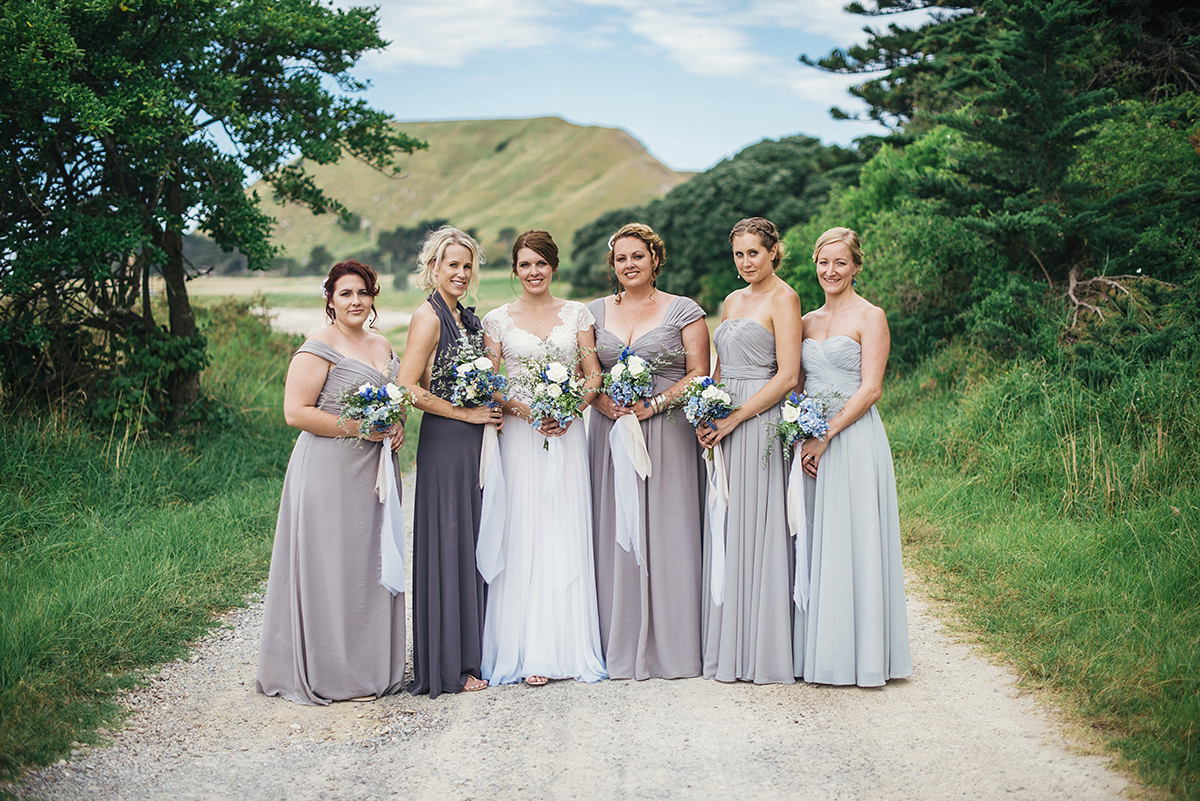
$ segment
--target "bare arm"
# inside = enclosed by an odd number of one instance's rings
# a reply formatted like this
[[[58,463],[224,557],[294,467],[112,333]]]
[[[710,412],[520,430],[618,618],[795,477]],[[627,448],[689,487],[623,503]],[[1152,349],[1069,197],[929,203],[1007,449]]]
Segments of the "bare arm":
[[[436,351],[440,336],[440,323],[436,314],[428,303],[423,303],[413,314],[410,324],[406,351],[399,370],[397,383],[406,388],[413,394],[415,406],[425,412],[474,424],[499,423],[502,417],[501,411],[488,406],[472,407],[458,407],[428,390],[425,374]]]
[[[286,424],[318,436],[334,438],[359,435],[359,420],[342,421],[335,415],[318,408],[321,391],[331,366],[328,361],[312,353],[297,353],[291,361],[285,383],[284,411]],[[371,433],[368,439],[380,442],[388,433],[380,431]]]

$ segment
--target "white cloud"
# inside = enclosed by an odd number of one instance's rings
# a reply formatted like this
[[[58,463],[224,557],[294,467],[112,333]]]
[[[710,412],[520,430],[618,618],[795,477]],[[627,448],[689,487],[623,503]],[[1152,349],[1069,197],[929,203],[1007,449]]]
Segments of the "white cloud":
[[[459,66],[476,53],[492,50],[509,50],[548,45],[560,34],[547,21],[546,4],[533,0],[457,0],[451,3],[433,0],[429,2],[381,2],[379,14],[382,36],[392,43],[385,51],[371,55],[363,61],[370,68],[381,68],[405,64],[452,67]]]

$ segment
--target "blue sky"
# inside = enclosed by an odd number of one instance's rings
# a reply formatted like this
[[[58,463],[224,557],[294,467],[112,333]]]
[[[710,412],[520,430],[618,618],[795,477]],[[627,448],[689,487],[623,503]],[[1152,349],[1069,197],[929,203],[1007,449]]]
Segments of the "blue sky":
[[[830,74],[799,64],[798,55],[823,56],[832,49],[864,41],[863,25],[881,27],[892,20],[912,24],[913,15],[871,19],[842,12],[846,0],[690,0],[381,0],[379,15],[382,33],[392,44],[384,51],[366,55],[354,73],[372,83],[364,98],[400,121],[558,116],[577,124],[622,128],[643,143],[657,158],[676,170],[702,171],[756,141],[802,133],[832,144],[849,144],[856,136],[883,131],[872,123],[832,120],[827,109],[835,105],[852,112],[860,109],[845,89],[863,78]]]

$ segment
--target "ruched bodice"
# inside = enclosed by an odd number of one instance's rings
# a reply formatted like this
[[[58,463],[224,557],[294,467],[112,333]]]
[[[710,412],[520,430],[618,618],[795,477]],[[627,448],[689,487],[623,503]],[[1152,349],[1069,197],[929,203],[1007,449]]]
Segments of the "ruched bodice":
[[[861,345],[851,337],[839,335],[823,341],[806,338],[802,345],[802,358],[806,373],[805,392],[809,395],[834,393],[846,398],[856,392],[862,383],[861,372]]]
[[[720,360],[722,380],[770,380],[777,371],[774,334],[758,323],[746,317],[723,321],[714,333],[714,343]]]
[[[630,346],[641,356],[648,359],[659,359],[654,382],[656,392],[677,382],[686,374],[686,355],[683,351],[682,329],[694,320],[703,318],[703,312],[695,302],[686,297],[678,296],[672,300],[660,325],[636,338]],[[602,369],[607,372],[616,362],[626,344],[620,338],[604,327],[605,321],[604,311],[605,298],[600,298],[589,304],[588,308],[595,317],[596,325],[595,333],[597,353]]]
[[[336,398],[345,387],[358,387],[367,382],[376,386],[395,374],[398,360],[393,352],[388,373],[381,373],[373,367],[354,358],[345,356],[332,347],[322,342],[310,340],[297,349],[296,353],[311,353],[334,364],[327,374],[318,403],[318,409],[339,416],[344,405]]]

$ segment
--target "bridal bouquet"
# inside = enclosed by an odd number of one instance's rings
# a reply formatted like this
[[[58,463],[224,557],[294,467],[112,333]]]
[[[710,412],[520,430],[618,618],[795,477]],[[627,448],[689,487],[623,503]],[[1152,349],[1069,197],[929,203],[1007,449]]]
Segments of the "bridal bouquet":
[[[714,420],[726,418],[739,407],[732,404],[732,400],[723,383],[716,383],[710,376],[694,377],[680,395],[679,401],[682,405],[686,419],[695,427],[707,426],[716,429]],[[708,458],[712,459],[712,449],[708,449]]]
[[[616,363],[604,376],[602,390],[618,404],[628,406],[639,400],[650,397],[653,393],[653,379],[654,365],[636,354],[631,347],[626,346],[622,350]]]
[[[339,421],[354,420],[360,421],[358,437],[366,438],[374,431],[382,431],[393,425],[403,423],[413,402],[411,395],[407,390],[389,382],[378,387],[367,382],[356,388],[349,386],[345,387],[334,396],[333,400],[342,404],[342,410],[339,416]]]
[[[484,345],[481,333],[473,335],[465,333],[459,338],[454,364],[442,366],[438,374],[450,377],[452,381],[450,402],[457,406],[480,405],[485,403],[490,406],[497,405],[493,395],[503,392],[507,386],[507,378],[499,371]]]
[[[552,418],[561,426],[565,426],[580,415],[580,408],[583,402],[583,381],[577,376],[574,365],[542,357],[520,359],[521,371],[513,373],[526,377],[522,382],[525,386],[534,427],[540,429],[542,422],[545,418]],[[549,449],[548,439],[542,446]]]
[[[764,461],[770,456],[776,437],[782,442],[785,448],[790,449],[798,442],[813,437],[823,440],[829,429],[828,420],[836,411],[836,397],[809,395],[792,391],[782,404],[780,418],[767,424],[768,440]]]

